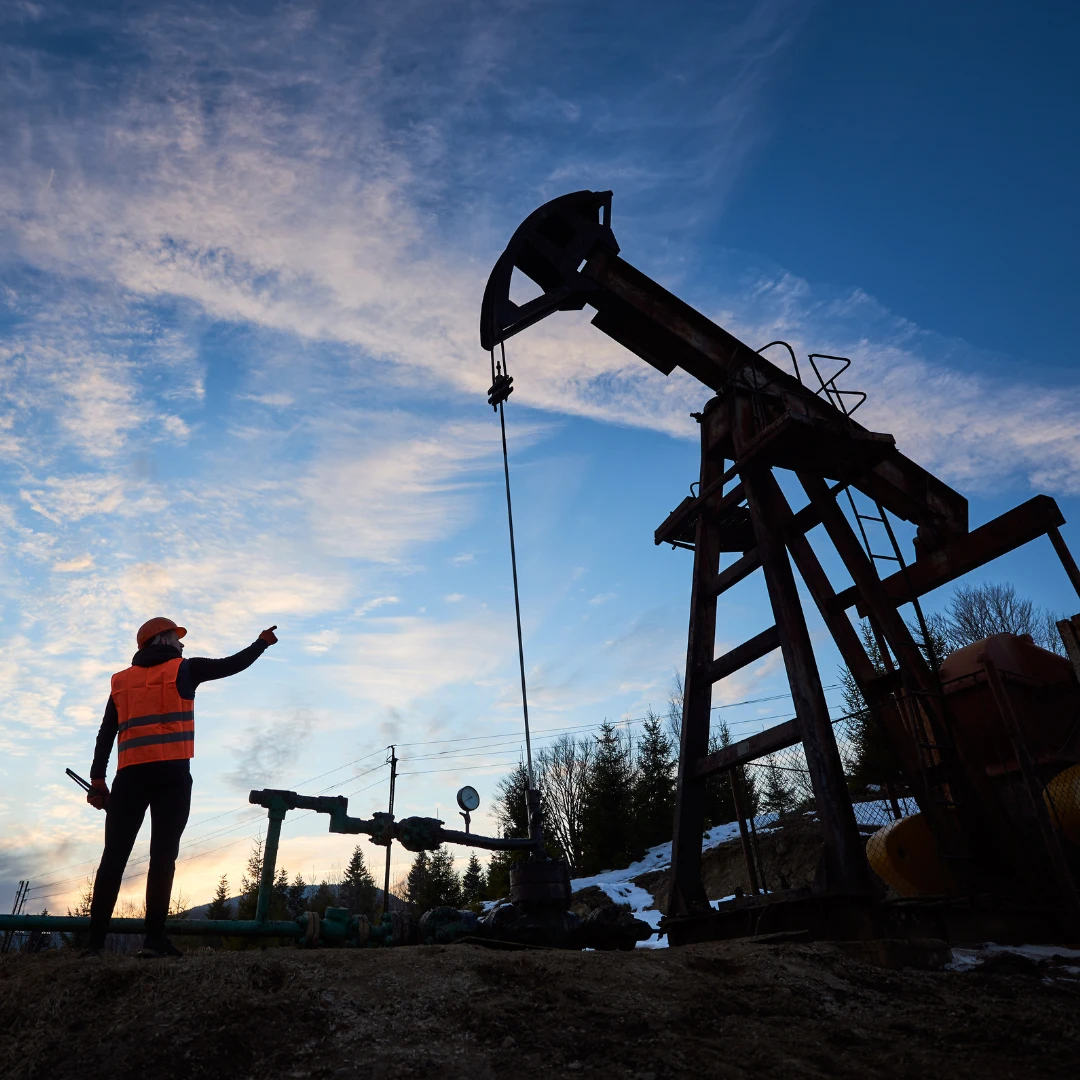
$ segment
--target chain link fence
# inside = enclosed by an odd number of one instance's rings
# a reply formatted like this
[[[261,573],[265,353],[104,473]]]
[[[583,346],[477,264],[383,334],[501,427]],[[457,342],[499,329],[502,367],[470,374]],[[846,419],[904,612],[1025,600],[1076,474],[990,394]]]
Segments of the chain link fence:
[[[876,762],[877,768],[868,767],[867,732],[868,719],[860,716],[846,716],[834,721],[833,729],[852,800],[857,822],[862,832],[870,832],[900,818],[917,813],[918,807],[906,786],[895,780],[883,779],[891,770]],[[746,764],[743,769],[753,815],[770,814],[782,820],[785,816],[814,814],[815,798],[803,748],[801,743]],[[882,774],[875,783],[875,774]]]

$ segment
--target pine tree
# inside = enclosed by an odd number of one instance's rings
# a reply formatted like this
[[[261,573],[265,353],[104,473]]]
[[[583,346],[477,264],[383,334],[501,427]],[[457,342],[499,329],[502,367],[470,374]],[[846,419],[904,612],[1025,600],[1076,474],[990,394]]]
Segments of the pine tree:
[[[93,891],[93,878],[88,878],[74,910],[69,907],[67,911],[68,916],[89,917],[91,910]],[[85,932],[76,932],[69,935],[64,933],[60,935],[61,940],[65,946],[77,948],[85,948],[89,942],[89,934]]]
[[[732,775],[729,770],[709,777],[704,782],[705,808],[704,823],[706,829],[735,820],[737,816],[731,789]],[[721,720],[716,730],[710,732],[709,750],[710,754],[731,744],[730,732],[726,721]]]
[[[527,837],[529,833],[527,804],[528,776],[524,762],[519,761],[513,771],[498,782],[494,802],[494,813],[502,837]],[[494,852],[488,868],[488,898],[496,899],[508,896],[510,888],[509,873],[511,865],[522,857],[519,852]]]
[[[462,878],[462,895],[464,904],[469,907],[475,907],[480,901],[484,899],[486,882],[483,868],[475,852],[471,852],[468,864]]]
[[[774,759],[770,756],[764,763],[764,787],[761,794],[760,802],[762,810],[779,815],[789,813],[795,809],[797,802],[796,795]]]
[[[583,827],[583,856],[587,873],[626,865],[632,858],[641,854],[641,849],[635,849],[632,836],[632,815],[633,811],[631,749],[628,739],[606,720],[596,738],[597,743],[585,803],[586,815]]]
[[[406,882],[405,897],[407,903],[417,917],[427,910],[426,903],[428,894],[429,861],[427,852],[421,850],[416,856],[410,868]]]
[[[253,842],[249,857],[241,878],[241,891],[237,903],[237,918],[244,920],[250,920],[255,918],[263,858],[263,841],[260,834]]]
[[[672,744],[665,732],[663,720],[649,708],[644,722],[642,737],[638,744],[636,766],[634,772],[633,801],[634,836],[631,845],[636,849],[647,849],[671,839],[673,828],[675,783],[673,775]]]
[[[229,893],[227,875],[223,874],[219,881],[214,897],[208,906],[206,916],[207,920],[222,920],[231,918],[231,906],[229,902]]]
[[[283,920],[288,918],[290,909],[289,884],[288,874],[284,867],[279,867],[274,879],[270,905],[269,918],[273,920]]]
[[[428,874],[428,902],[430,907],[442,906],[459,907],[462,902],[462,890],[461,881],[454,869],[452,852],[443,845],[430,855]]]
[[[361,846],[357,844],[344,873],[341,886],[338,891],[341,905],[347,907],[351,914],[362,914],[370,918],[374,917],[376,891],[375,881],[366,866]]]
[[[310,897],[307,903],[307,910],[315,911],[320,917],[324,916],[327,907],[336,907],[341,906],[338,895],[337,888],[324,879],[320,883],[313,896]]]
[[[296,918],[306,910],[306,896],[307,884],[298,871],[292,883],[288,886],[287,895],[289,918]]]
[[[495,817],[503,837],[527,837],[529,833],[528,812],[527,805],[528,775],[524,763],[519,761],[513,772],[499,781],[494,801]]]
[[[874,716],[850,670],[844,667],[839,672],[847,718],[846,725],[850,750],[846,755],[846,769],[849,773],[849,784],[852,790],[861,792],[871,785],[890,785],[901,781],[901,773],[878,718]],[[880,649],[869,624],[865,622],[859,626],[863,644],[876,672],[883,673],[885,667]],[[935,649],[941,649],[942,642],[935,642]],[[938,653],[939,660],[944,653]]]

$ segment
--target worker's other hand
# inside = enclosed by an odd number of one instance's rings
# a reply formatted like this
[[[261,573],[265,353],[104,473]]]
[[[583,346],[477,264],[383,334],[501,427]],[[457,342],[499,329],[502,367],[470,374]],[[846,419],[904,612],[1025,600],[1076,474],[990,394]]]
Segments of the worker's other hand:
[[[265,641],[269,645],[277,643],[278,639],[274,632],[278,627],[275,625],[259,633],[259,640]]]
[[[89,790],[86,799],[89,804],[96,809],[101,810],[107,808],[110,796],[108,785],[104,779],[93,779]]]

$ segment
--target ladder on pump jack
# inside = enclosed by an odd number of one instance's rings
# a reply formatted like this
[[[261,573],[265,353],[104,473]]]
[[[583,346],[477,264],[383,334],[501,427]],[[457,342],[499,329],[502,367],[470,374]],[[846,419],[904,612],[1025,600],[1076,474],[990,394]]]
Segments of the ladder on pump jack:
[[[905,668],[898,654],[899,671],[894,668],[882,631],[872,616],[868,620],[886,675],[898,674],[902,684],[896,688],[896,702],[923,759],[921,802],[932,804],[949,815],[961,809],[962,803],[957,800],[955,778],[958,774],[956,765],[947,759],[955,757],[955,747],[949,732],[947,701],[940,678],[940,660],[920,602],[914,590],[909,588],[922,642],[922,650],[933,681],[931,688],[912,685],[913,680],[904,678]],[[886,510],[879,500],[872,499],[876,513],[861,513],[849,485],[844,490],[870,564],[877,573],[878,562],[894,563],[904,578],[908,579],[908,567]],[[807,358],[820,385],[815,393],[826,397],[844,417],[850,417],[868,397],[863,391],[840,389],[835,381],[852,365],[849,358],[811,352]],[[938,830],[939,855],[953,873],[969,887],[967,870],[973,857],[962,832],[954,828]],[[883,527],[893,554],[875,552],[865,523],[877,523]],[[838,361],[843,365],[826,381],[814,359]],[[920,703],[934,698],[940,711],[936,717]],[[871,711],[880,725],[881,702],[868,701]],[[785,342],[773,342],[786,346],[791,355],[797,377],[802,381],[793,349]],[[844,397],[858,395],[859,399],[849,410]]]

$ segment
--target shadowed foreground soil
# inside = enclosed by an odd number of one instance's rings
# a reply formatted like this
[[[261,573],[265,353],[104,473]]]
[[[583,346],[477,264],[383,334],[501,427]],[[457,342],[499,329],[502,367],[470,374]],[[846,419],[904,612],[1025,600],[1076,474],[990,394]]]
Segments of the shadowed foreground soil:
[[[1063,969],[1019,960],[965,973],[885,970],[860,963],[827,944],[738,942],[628,953],[495,952],[468,945],[387,950],[197,952],[175,962],[116,957],[81,960],[69,954],[0,957],[0,1075],[9,1080],[227,1078],[515,1078],[545,1074],[650,1079],[672,1076],[803,1077],[1075,1077],[1080,1059],[1080,981]]]

